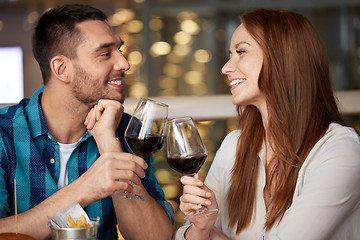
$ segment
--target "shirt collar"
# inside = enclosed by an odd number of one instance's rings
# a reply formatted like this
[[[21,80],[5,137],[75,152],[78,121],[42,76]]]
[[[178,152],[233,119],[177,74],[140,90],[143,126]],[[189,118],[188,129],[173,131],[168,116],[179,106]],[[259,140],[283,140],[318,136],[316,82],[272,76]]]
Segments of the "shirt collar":
[[[49,131],[46,124],[41,107],[41,98],[44,88],[44,86],[41,87],[35,91],[33,95],[25,109],[26,112],[28,116],[28,121],[30,126],[31,132],[32,137],[35,138],[41,135],[48,133]]]
[[[32,97],[27,105],[25,110],[28,116],[28,121],[30,126],[31,132],[32,137],[35,138],[45,134],[50,134],[45,120],[41,106],[41,98],[44,88],[44,86],[41,87],[35,91]],[[129,115],[124,113],[118,129],[121,132],[117,133],[118,137],[119,137],[123,136],[127,123],[128,122],[130,117]],[[83,137],[81,141],[84,141],[92,136],[88,130]]]

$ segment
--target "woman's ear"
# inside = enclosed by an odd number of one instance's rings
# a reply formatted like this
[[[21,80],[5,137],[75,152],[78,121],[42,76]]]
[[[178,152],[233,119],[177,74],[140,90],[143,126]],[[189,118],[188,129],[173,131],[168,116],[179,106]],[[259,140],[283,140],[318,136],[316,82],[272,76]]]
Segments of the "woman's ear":
[[[70,80],[71,72],[70,74],[71,63],[70,59],[62,55],[57,55],[52,58],[50,62],[50,66],[53,74],[56,78],[66,83],[70,82]]]

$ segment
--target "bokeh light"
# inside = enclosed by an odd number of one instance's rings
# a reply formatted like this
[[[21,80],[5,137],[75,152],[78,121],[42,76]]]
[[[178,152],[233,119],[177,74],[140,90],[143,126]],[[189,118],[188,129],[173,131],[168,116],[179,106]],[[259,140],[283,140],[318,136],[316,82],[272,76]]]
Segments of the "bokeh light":
[[[142,61],[142,54],[138,51],[135,51],[131,52],[128,56],[128,61],[130,64],[131,65],[139,65]]]
[[[140,98],[148,95],[148,91],[147,87],[144,83],[140,82],[137,82],[130,86],[129,92],[129,96],[133,98]]]
[[[154,31],[160,31],[162,29],[163,25],[163,23],[161,19],[159,18],[154,18],[150,20],[149,25],[150,29]]]
[[[179,31],[181,32],[177,32],[174,36],[174,39],[175,43],[182,45],[189,44],[190,44],[193,38],[192,37],[189,33],[183,31]]]
[[[143,28],[143,23],[141,21],[137,20],[133,20],[129,21],[126,25],[127,31],[130,33],[136,33],[140,32]]]
[[[118,26],[131,20],[135,17],[135,15],[134,11],[127,9],[123,8],[119,8],[114,14],[109,17],[109,24],[112,26]]]
[[[194,59],[199,62],[202,63],[206,63],[210,61],[211,60],[211,56],[210,52],[206,51],[208,50],[203,49],[199,49],[195,51],[194,55]]]
[[[194,35],[199,33],[200,29],[199,25],[193,20],[188,19],[181,22],[180,27],[184,32]]]
[[[171,51],[171,47],[170,44],[164,41],[157,41],[159,42],[155,42],[150,48],[150,54],[154,57],[160,56],[163,55],[167,55]]]
[[[170,88],[174,89],[176,86],[176,80],[174,78],[168,77],[164,76],[166,77],[161,77],[158,83],[159,87],[163,89],[167,89]]]
[[[195,85],[200,84],[203,80],[203,75],[198,71],[189,71],[185,73],[184,78],[186,83],[191,85]]]
[[[175,45],[174,48],[173,52],[175,52],[173,53],[179,56],[185,56],[189,54],[191,50],[191,48],[187,45]]]
[[[170,77],[176,78],[181,76],[181,75],[183,71],[182,67],[176,64],[170,63],[166,63],[163,68],[163,70],[164,74]]]
[[[198,16],[195,12],[191,11],[183,11],[179,13],[176,17],[176,20],[177,18],[178,22],[181,22],[185,20],[194,20],[198,18]]]
[[[39,16],[38,12],[34,11],[33,11],[29,13],[28,16],[27,20],[29,24],[33,24],[37,22],[35,21],[37,21]]]

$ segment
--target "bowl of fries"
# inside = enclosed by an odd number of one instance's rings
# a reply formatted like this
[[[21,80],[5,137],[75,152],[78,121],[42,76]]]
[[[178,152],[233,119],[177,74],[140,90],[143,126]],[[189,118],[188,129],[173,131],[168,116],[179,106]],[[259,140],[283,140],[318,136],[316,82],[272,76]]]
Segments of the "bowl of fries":
[[[68,219],[70,224],[68,227],[64,227],[58,228],[51,227],[52,233],[52,239],[57,240],[95,240],[97,239],[97,235],[100,218],[94,219],[90,218],[90,222],[87,222],[84,216],[82,214],[80,218],[81,219],[74,219],[69,215]]]

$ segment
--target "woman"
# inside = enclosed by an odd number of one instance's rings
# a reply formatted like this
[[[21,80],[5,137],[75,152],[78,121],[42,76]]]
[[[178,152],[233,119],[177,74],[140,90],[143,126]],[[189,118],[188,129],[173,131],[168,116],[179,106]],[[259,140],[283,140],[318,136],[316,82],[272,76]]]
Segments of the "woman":
[[[215,157],[204,184],[197,177],[182,177],[181,181],[184,185],[183,194],[180,199],[180,209],[186,216],[195,213],[198,204],[203,204],[209,209],[219,208],[219,213],[209,215],[193,217],[177,231],[176,238],[195,239],[284,239],[288,240],[359,239],[360,205],[360,138],[354,129],[345,126],[336,104],[330,82],[328,62],[324,48],[314,28],[304,16],[288,11],[258,9],[242,16],[240,25],[232,36],[229,60],[221,70],[229,78],[233,104],[237,106],[239,117],[239,129],[232,132],[225,138]]]

